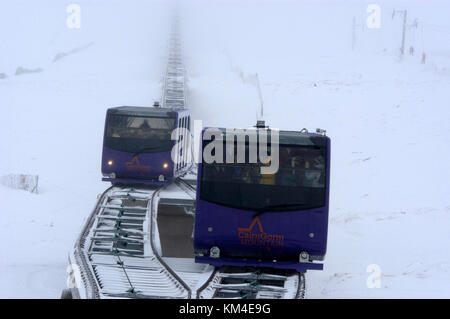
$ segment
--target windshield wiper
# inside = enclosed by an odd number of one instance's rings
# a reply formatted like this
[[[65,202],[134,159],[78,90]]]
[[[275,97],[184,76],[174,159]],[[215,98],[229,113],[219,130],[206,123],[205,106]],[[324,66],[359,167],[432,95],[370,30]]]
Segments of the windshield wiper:
[[[257,213],[253,215],[253,219],[254,218],[263,214],[263,213],[270,212],[276,212],[280,209],[286,208],[299,207],[303,205],[301,204],[281,204],[279,205],[272,205],[263,207],[259,209]]]

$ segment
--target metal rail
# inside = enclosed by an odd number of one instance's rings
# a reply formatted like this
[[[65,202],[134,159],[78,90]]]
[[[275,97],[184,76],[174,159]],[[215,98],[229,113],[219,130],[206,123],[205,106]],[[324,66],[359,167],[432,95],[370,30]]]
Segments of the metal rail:
[[[185,70],[181,53],[181,47],[178,32],[178,24],[175,24],[174,29],[170,38],[169,47],[169,54],[163,88],[162,107],[169,108],[183,108],[186,106],[185,89]]]
[[[305,295],[305,278],[303,273],[271,269],[261,270],[263,269],[245,269],[238,267],[225,267],[217,270],[201,288],[197,291],[197,298],[206,299],[303,299]]]
[[[190,298],[190,292],[188,287],[165,263],[158,255],[153,245],[147,245],[151,240],[152,233],[145,230],[151,229],[152,218],[154,211],[154,205],[153,201],[159,189],[136,189],[125,187],[112,187],[103,194],[86,226],[89,230],[84,232],[78,244],[77,254],[81,257],[84,287],[93,291],[87,292],[86,297],[91,298],[125,297],[134,298]]]
[[[158,253],[158,252],[154,244],[154,237],[155,233],[157,209],[154,209],[156,205],[154,201],[159,191],[159,190],[153,194],[152,199],[151,206],[150,233],[151,231],[150,237],[150,241],[151,247],[155,256],[158,260],[173,277],[177,279],[177,280],[184,288],[187,292],[188,294],[187,298],[191,298],[192,293],[190,287],[178,276],[176,272],[172,270]]]
[[[98,211],[100,206],[103,202],[106,195],[113,187],[110,187],[103,192],[98,201],[93,211],[87,220],[78,239],[77,240],[74,249],[73,255],[74,261],[80,268],[80,275],[82,282],[77,283],[80,286],[84,286],[85,289],[84,294],[87,298],[99,298],[99,294],[98,287],[95,282],[94,276],[89,263],[88,262],[88,257],[85,251],[86,239],[93,224],[95,220],[94,217]]]

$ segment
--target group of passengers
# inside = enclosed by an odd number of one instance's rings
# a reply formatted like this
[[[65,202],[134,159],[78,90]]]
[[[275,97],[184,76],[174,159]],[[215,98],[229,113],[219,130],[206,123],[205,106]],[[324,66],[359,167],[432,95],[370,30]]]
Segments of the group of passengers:
[[[323,156],[314,152],[306,152],[303,149],[300,154],[297,150],[286,147],[280,150],[280,168],[278,173],[279,177],[279,183],[288,186],[322,187],[324,186],[324,174],[325,162]]]

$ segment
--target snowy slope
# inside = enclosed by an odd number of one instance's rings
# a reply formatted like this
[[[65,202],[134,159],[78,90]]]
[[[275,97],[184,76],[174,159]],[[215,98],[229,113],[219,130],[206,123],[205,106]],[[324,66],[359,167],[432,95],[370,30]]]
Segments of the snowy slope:
[[[307,296],[311,298],[333,298],[450,297],[448,282],[450,278],[450,209],[449,190],[450,136],[448,102],[450,98],[450,25],[447,18],[449,4],[444,1],[381,1],[382,24],[379,30],[358,29],[356,50],[351,52],[351,23],[353,17],[364,24],[368,1],[276,1],[187,2],[180,9],[189,79],[189,98],[196,119],[202,119],[205,125],[247,127],[254,124],[259,103],[253,75],[258,72],[264,99],[265,118],[270,126],[287,129],[324,127],[332,139],[332,181],[328,251],[323,272],[309,272],[307,276]],[[0,3],[0,72],[8,76],[0,81],[0,104],[4,115],[0,129],[0,174],[23,173],[40,174],[41,190],[38,195],[0,187],[3,208],[0,217],[0,240],[7,244],[0,251],[0,297],[57,297],[64,286],[67,253],[96,201],[96,196],[108,186],[100,181],[100,159],[105,109],[111,105],[149,105],[159,97],[170,16],[168,6],[160,2],[138,1],[78,1],[82,10],[82,29],[72,30],[65,27],[66,5],[41,0],[32,2],[7,0]],[[416,54],[399,61],[398,50],[401,34],[401,18],[390,18],[393,8],[407,8],[411,21],[417,16],[424,29],[409,33],[406,44],[415,46]],[[381,269],[381,288],[367,289],[367,267],[376,263]],[[14,76],[17,67],[43,69],[38,73]],[[420,64],[421,51],[427,51],[427,64]],[[54,62],[56,54],[74,52]]]
[[[208,4],[203,1],[186,8],[186,40],[192,62],[188,66],[193,102],[206,125],[225,125],[247,127],[255,123],[259,102],[256,88],[250,78],[257,72],[261,81],[266,121],[272,127],[293,129],[325,127],[332,140],[331,193],[328,251],[323,272],[309,272],[307,276],[307,296],[311,298],[359,298],[450,297],[450,253],[447,246],[450,241],[450,201],[449,196],[450,166],[450,108],[450,25],[446,16],[450,8],[447,2],[404,1],[400,4],[391,1],[380,2],[382,13],[381,30],[358,30],[356,50],[351,52],[352,16],[360,23],[365,22],[367,2],[362,1],[248,2]],[[406,46],[415,45],[416,54],[398,61],[401,34],[401,18],[391,19],[393,8],[408,9],[409,16],[423,22],[423,40],[420,32],[406,38]],[[381,289],[368,289],[366,283],[373,270],[366,272],[370,264],[377,264],[381,272]],[[427,64],[421,65],[421,51],[427,52]],[[439,25],[440,32],[436,32],[429,24]]]
[[[124,105],[150,105],[160,97],[160,83],[164,62],[168,29],[168,10],[164,4],[138,1],[111,2],[107,1],[77,1],[81,7],[81,28],[77,30],[66,28],[66,3],[56,4],[52,1],[7,1],[0,2],[0,38],[5,49],[0,50],[0,72],[6,73],[8,77],[0,81],[0,101],[4,125],[0,125],[0,151],[4,156],[0,156],[0,174],[21,173],[40,174],[40,195],[0,187],[3,208],[0,217],[0,241],[6,243],[0,251],[0,297],[31,297],[58,298],[66,281],[67,256],[84,222],[96,203],[96,196],[107,188],[107,184],[101,182],[100,163],[105,113],[106,107]],[[15,69],[20,66],[27,68],[43,68],[42,72],[15,76]],[[72,51],[77,48],[81,49],[54,62],[54,57],[59,53]]]

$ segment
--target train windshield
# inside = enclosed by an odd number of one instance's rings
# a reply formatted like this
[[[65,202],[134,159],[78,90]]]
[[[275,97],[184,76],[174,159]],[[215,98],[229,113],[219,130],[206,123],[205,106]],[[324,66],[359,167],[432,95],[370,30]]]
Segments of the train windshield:
[[[261,174],[262,163],[248,163],[248,145],[246,145],[246,163],[202,163],[202,177],[200,199],[221,205],[242,209],[261,211],[290,211],[324,207],[326,198],[326,163],[327,153],[326,148],[313,145],[279,145],[279,170],[274,174]]]
[[[108,118],[105,141],[105,146],[115,150],[134,153],[148,153],[170,151],[175,142],[171,140],[171,134],[175,125],[175,118],[166,118],[121,115],[111,114]]]

